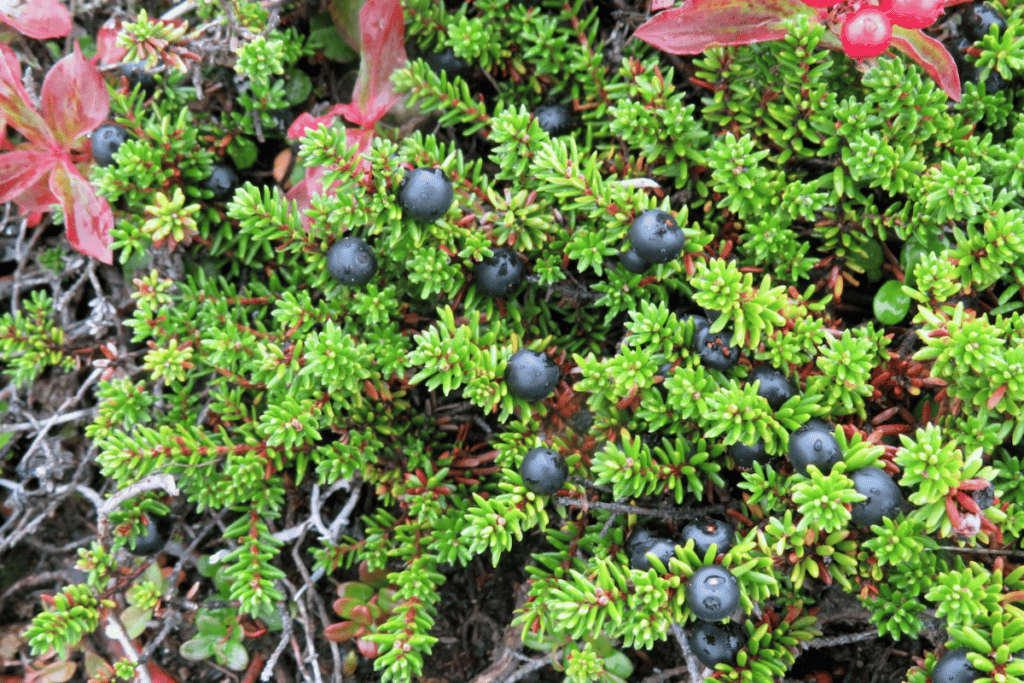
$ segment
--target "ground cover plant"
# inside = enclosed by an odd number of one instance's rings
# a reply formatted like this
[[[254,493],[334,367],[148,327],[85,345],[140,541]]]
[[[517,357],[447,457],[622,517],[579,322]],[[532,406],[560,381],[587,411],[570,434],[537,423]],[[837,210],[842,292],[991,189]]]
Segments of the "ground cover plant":
[[[1024,281],[1024,2],[729,0],[633,3],[624,0],[269,2],[199,0],[173,6],[141,0],[126,7],[41,3],[0,13],[10,27],[0,48],[2,251],[0,502],[0,681],[411,680],[488,681],[849,680],[1020,682],[1024,677],[1023,473]]]

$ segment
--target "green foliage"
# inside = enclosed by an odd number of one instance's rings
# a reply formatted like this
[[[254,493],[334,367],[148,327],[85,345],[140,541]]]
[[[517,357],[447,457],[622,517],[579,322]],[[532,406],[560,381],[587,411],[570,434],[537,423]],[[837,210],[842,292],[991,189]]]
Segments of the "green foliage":
[[[0,347],[7,370],[16,384],[27,385],[34,381],[43,370],[50,366],[57,366],[69,371],[74,366],[74,359],[65,348],[65,331],[53,321],[53,299],[41,290],[33,290],[22,306],[22,310],[14,314],[6,313],[0,318]]]

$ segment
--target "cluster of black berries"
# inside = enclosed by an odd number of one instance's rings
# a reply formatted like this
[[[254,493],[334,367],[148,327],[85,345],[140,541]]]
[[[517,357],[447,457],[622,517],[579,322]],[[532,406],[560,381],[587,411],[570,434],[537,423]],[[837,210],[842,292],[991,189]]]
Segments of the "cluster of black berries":
[[[946,46],[953,57],[962,83],[970,82],[979,83],[979,69],[966,59],[967,50],[989,33],[991,26],[996,25],[999,34],[1006,30],[1007,22],[998,10],[988,1],[969,5],[962,15],[959,27],[954,25]],[[1008,82],[993,68],[984,82],[987,94],[993,94],[1002,90]]]
[[[92,153],[94,161],[100,166],[105,167],[114,164],[114,156],[124,142],[129,139],[128,131],[119,125],[113,124],[103,124],[94,130],[91,136]],[[214,164],[212,173],[201,183],[201,187],[212,192],[213,199],[220,201],[229,197],[238,184],[238,176],[232,168],[223,164]]]
[[[673,216],[666,211],[651,209],[643,212],[632,223],[629,232],[630,247],[620,254],[620,260],[624,267],[631,272],[640,274],[645,271],[653,264],[667,263],[679,256],[682,251],[685,240],[684,234]]]

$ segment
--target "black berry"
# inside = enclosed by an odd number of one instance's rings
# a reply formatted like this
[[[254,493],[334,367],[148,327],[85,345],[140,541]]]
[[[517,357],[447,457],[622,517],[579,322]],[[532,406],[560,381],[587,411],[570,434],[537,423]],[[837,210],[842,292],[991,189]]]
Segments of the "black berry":
[[[550,495],[560,490],[564,484],[568,473],[568,466],[564,459],[557,451],[544,447],[539,447],[531,450],[525,455],[519,470],[520,475],[526,488],[535,493],[545,495]]]
[[[166,539],[158,528],[157,522],[150,514],[142,518],[146,521],[145,528],[145,533],[137,538],[134,548],[128,547],[129,552],[138,556],[147,556],[155,554],[163,548],[166,543]]]
[[[752,469],[754,462],[759,462],[763,465],[767,464],[771,458],[766,451],[764,440],[760,440],[752,445],[741,443],[734,443],[728,447],[728,452],[738,467],[745,469]]]
[[[658,538],[651,530],[643,528],[637,528],[629,537],[624,544],[623,548],[628,555],[632,556],[635,550],[642,547],[648,547]]]
[[[1000,12],[988,2],[973,5],[967,8],[963,15],[961,25],[963,34],[972,41],[980,40],[989,33],[990,27],[994,24],[998,27],[1000,35],[1007,27],[1007,22]]]
[[[693,320],[694,331],[691,340],[691,347],[698,352],[698,341],[703,334],[711,326],[711,321],[705,316],[692,313],[688,313],[680,315],[677,313],[678,320],[682,323]]]
[[[686,583],[686,605],[697,618],[706,621],[719,621],[731,615],[739,605],[740,592],[737,580],[729,570],[719,565],[710,565],[699,568]]]
[[[103,124],[94,130],[91,137],[93,158],[98,165],[105,167],[114,163],[113,156],[124,142],[129,139],[128,132],[120,126],[113,124]]]
[[[757,394],[766,399],[773,410],[777,410],[785,402],[796,394],[795,389],[784,375],[770,366],[765,364],[753,370],[747,378],[748,383],[760,382]]]
[[[361,286],[367,284],[377,272],[378,264],[375,255],[365,241],[358,237],[348,236],[333,244],[326,254],[327,267],[331,275],[342,284],[349,286]]]
[[[538,401],[548,396],[556,387],[560,376],[560,372],[557,366],[550,357],[546,354],[526,349],[520,349],[508,361],[505,378],[509,393],[514,396],[529,401]]]
[[[654,538],[648,543],[634,546],[629,556],[630,563],[630,567],[642,571],[646,571],[653,566],[647,556],[648,552],[656,557],[667,567],[671,558],[675,556],[675,545],[672,541],[662,538]]]
[[[574,121],[570,108],[564,104],[540,105],[533,113],[540,127],[553,136],[557,136],[569,133],[573,128]]]
[[[462,75],[466,73],[469,69],[470,65],[465,59],[456,56],[452,47],[448,47],[439,52],[431,53],[423,57],[428,66],[437,74],[444,72],[449,76]]]
[[[689,523],[682,529],[680,540],[684,545],[689,539],[694,539],[694,549],[699,557],[703,557],[712,545],[717,546],[716,555],[726,553],[735,543],[735,534],[732,528],[724,523],[709,517],[703,517]]]
[[[141,85],[144,92],[151,94],[155,91],[156,82],[154,74],[146,68],[146,60],[137,61],[119,64],[116,71],[127,79],[130,87],[134,88],[137,85]]]
[[[692,652],[704,665],[712,668],[719,663],[735,664],[737,653],[744,644],[746,639],[739,626],[730,622],[723,624],[704,621],[698,621],[692,626],[687,635],[687,640]]]
[[[724,371],[734,366],[738,361],[740,353],[738,347],[731,345],[731,332],[726,330],[713,335],[706,328],[695,334],[696,344],[696,349],[704,366],[720,371]]]
[[[812,418],[790,435],[788,457],[796,471],[806,476],[808,472],[807,467],[812,464],[817,466],[822,473],[827,475],[835,464],[842,460],[842,454],[831,427],[825,422],[816,418]]]
[[[619,253],[620,262],[628,271],[637,274],[641,274],[650,268],[651,264],[640,257],[634,249],[631,247],[625,251]]]
[[[851,503],[851,519],[857,526],[868,526],[879,524],[883,518],[894,518],[898,513],[903,502],[903,498],[898,486],[884,470],[874,467],[868,467],[851,472],[849,476],[853,481],[855,490],[865,496],[867,500]]]
[[[935,664],[931,677],[932,683],[969,683],[983,676],[982,672],[972,666],[967,658],[968,649],[964,648],[958,648],[947,652]]]
[[[453,186],[441,169],[416,168],[407,173],[400,185],[398,195],[405,215],[419,221],[432,222],[443,216],[448,210],[454,199]]]
[[[232,168],[223,164],[214,164],[212,173],[201,184],[201,188],[212,191],[214,200],[222,200],[231,196],[238,183],[238,176]]]
[[[493,249],[493,255],[476,264],[474,268],[474,280],[477,287],[489,295],[495,297],[506,297],[521,282],[524,271],[523,262],[515,251],[508,247],[498,247]]]
[[[577,411],[570,416],[566,423],[575,433],[581,436],[587,434],[594,423],[594,412],[585,408]]]
[[[969,494],[975,501],[982,510],[986,509],[994,503],[995,499],[995,492],[993,484],[989,483],[986,488],[977,490],[970,491]]]
[[[645,211],[634,220],[629,231],[629,238],[632,248],[641,259],[650,263],[666,263],[677,257],[682,251],[685,240],[684,234],[673,216],[667,212],[655,209]]]

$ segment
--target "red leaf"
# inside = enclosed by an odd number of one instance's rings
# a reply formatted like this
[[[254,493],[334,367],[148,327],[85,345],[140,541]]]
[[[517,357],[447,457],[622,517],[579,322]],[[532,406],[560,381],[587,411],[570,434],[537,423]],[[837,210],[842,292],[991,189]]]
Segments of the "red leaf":
[[[71,32],[72,22],[69,10],[58,0],[2,0],[0,4],[0,20],[6,22],[25,35],[37,39],[53,38],[67,35]]]
[[[4,113],[7,123],[19,131],[38,146],[44,148],[58,147],[56,141],[42,116],[35,108],[21,80],[21,67],[18,59],[6,44],[0,43],[0,108]]]
[[[1003,384],[997,388],[987,400],[987,406],[990,411],[995,408],[1005,395],[1008,384]]]
[[[894,26],[892,44],[918,64],[934,79],[950,98],[957,102],[961,101],[961,85],[959,75],[953,58],[942,43],[926,35],[920,31]]]
[[[399,0],[367,0],[359,12],[360,25],[361,53],[360,69],[354,88],[352,105],[337,105],[335,109],[341,111],[349,121],[363,127],[372,128],[400,98],[393,90],[390,79],[393,71],[404,66],[407,60],[404,44],[404,16]]]
[[[21,149],[0,154],[0,203],[16,200],[23,211],[50,211],[50,205],[57,201],[49,191],[46,175],[58,161],[52,154],[31,149],[25,149],[23,145]]]
[[[673,6],[675,0],[652,0],[651,7],[652,12],[661,10],[666,9]]]
[[[62,161],[53,170],[50,176],[50,189],[58,198],[64,210],[66,231],[67,236],[73,247],[84,254],[94,257],[108,264],[112,264],[113,258],[111,247],[112,239],[109,233],[113,226],[113,217],[111,208],[106,199],[98,196],[87,180],[80,175],[76,168],[67,161]]]
[[[634,36],[660,50],[673,54],[698,54],[711,47],[746,44],[781,39],[787,35],[784,19],[802,14],[812,17],[819,17],[818,11],[799,0],[688,0],[684,6],[664,11],[654,16],[636,30]]]
[[[96,41],[97,48],[93,63],[108,64],[119,63],[127,53],[127,48],[117,45],[117,38],[120,32],[122,23],[120,18],[109,18],[98,31]]]
[[[109,96],[103,77],[95,66],[83,57],[76,40],[74,52],[59,60],[48,72],[42,85],[40,102],[44,117],[60,144],[66,148],[71,148],[75,140],[86,133],[95,129],[105,121],[109,112]]]

